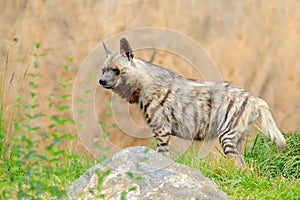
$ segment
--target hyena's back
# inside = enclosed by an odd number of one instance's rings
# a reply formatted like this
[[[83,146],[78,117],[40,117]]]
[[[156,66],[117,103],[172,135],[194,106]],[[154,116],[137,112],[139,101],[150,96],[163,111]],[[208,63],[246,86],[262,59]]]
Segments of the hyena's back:
[[[241,121],[247,122],[254,121],[258,115],[258,111],[252,105],[256,99],[256,98],[240,87],[235,86],[229,83],[223,82],[196,81],[186,79],[182,81],[174,81],[171,87],[158,87],[154,84],[153,89],[147,88],[145,95],[141,94],[142,98],[141,105],[146,102],[146,106],[140,105],[141,109],[144,114],[148,123],[153,122],[152,118],[162,118],[154,120],[156,124],[159,121],[166,121],[163,123],[169,123],[174,135],[187,139],[203,139],[207,134],[211,134],[215,137],[227,130],[231,129]]]

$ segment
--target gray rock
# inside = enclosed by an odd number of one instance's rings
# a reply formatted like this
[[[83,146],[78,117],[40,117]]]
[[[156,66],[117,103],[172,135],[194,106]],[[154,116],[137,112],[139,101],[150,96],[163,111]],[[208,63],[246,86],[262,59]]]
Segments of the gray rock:
[[[77,179],[74,183],[70,185],[68,194],[71,199],[121,199],[121,196],[126,196],[125,199],[135,200],[146,199],[178,200],[187,199],[227,199],[227,195],[223,192],[219,190],[217,186],[214,182],[202,175],[200,171],[175,162],[170,159],[159,154],[155,151],[146,147],[136,146],[124,149],[116,153],[108,160],[104,163],[97,164]]]

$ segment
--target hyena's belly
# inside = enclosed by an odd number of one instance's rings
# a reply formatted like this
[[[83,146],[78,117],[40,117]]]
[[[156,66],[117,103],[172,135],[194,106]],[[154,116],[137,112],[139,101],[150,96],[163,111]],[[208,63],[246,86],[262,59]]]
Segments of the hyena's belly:
[[[185,139],[194,140],[203,140],[206,134],[206,130],[207,131],[205,127],[208,127],[205,125],[202,126],[196,129],[191,127],[184,126],[182,127],[172,127],[172,132],[171,134],[178,137]]]
[[[172,131],[172,135],[185,139],[198,140],[203,140],[205,136],[207,131],[209,118],[208,113],[204,112],[200,109],[195,109],[195,105],[190,105],[185,107],[185,108],[179,117],[172,121],[171,129]]]

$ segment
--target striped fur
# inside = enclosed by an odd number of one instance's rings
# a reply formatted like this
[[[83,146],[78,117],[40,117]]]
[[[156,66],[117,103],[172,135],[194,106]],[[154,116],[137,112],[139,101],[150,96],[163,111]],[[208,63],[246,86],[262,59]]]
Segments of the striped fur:
[[[124,37],[120,42],[120,53],[113,52],[105,43],[106,59],[102,68],[103,75],[99,81],[101,85],[107,89],[111,89],[129,102],[137,104],[147,123],[152,130],[153,134],[157,141],[157,152],[169,153],[169,145],[170,135],[174,135],[186,139],[191,139],[202,140],[206,137],[211,139],[218,138],[224,152],[228,156],[234,156],[240,165],[245,165],[242,155],[241,147],[245,133],[250,123],[255,121],[260,115],[262,123],[262,132],[282,149],[285,145],[285,139],[277,127],[267,104],[264,100],[249,93],[243,88],[227,82],[204,81],[188,79],[161,67],[145,61],[133,57],[133,51],[127,40]]]

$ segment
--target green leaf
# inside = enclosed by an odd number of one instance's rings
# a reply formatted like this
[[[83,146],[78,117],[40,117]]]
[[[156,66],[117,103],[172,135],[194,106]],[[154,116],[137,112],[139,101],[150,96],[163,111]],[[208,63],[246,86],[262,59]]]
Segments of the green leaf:
[[[127,191],[122,191],[120,199],[122,200],[126,200]]]
[[[61,97],[59,98],[65,99],[70,97],[72,95],[68,94],[62,94],[58,96]]]
[[[38,155],[38,157],[44,161],[48,161],[48,157],[45,155]]]
[[[42,77],[42,75],[38,73],[34,74],[33,73],[29,73],[28,75],[35,78],[36,77]]]
[[[80,114],[84,114],[86,111],[84,109],[80,108],[76,110],[78,111],[77,112]]]
[[[19,123],[15,122],[14,124],[14,128],[17,132],[18,131],[20,130]]]
[[[33,115],[26,113],[25,116],[32,120],[37,118],[40,117],[45,116],[41,113],[33,114]]]
[[[36,97],[37,93],[33,92],[30,92],[30,94],[32,98]]]
[[[128,177],[132,179],[134,179],[134,176],[132,172],[127,172]]]
[[[135,186],[132,187],[128,189],[129,193],[130,191],[134,191],[138,188]]]
[[[59,139],[59,135],[56,133],[51,133],[51,136],[54,138]]]
[[[106,132],[107,133],[102,133],[101,137],[105,139],[109,137],[110,135],[110,133]]]
[[[44,132],[43,132],[39,134],[39,136],[47,139],[48,138],[49,138],[48,134]]]
[[[146,147],[146,148],[143,153],[145,153],[145,154],[149,152],[150,148]]]
[[[73,62],[73,57],[71,56],[68,57],[68,62]]]
[[[111,113],[110,111],[107,115],[108,118],[111,118],[113,115],[112,111]]]
[[[69,83],[58,83],[59,86],[63,88],[68,88],[73,85]]]
[[[41,42],[36,42],[35,44],[35,48],[38,49],[41,47]]]
[[[55,124],[50,124],[48,127],[51,129],[55,127],[57,125]]]
[[[30,80],[29,85],[31,88],[38,88],[39,85],[31,81]]]
[[[115,128],[118,126],[116,124],[108,125],[104,122],[103,121],[99,121],[98,123],[101,127],[106,128]]]
[[[47,56],[47,53],[45,52],[41,52],[43,53],[39,54],[39,57]]]
[[[91,92],[91,90],[85,90],[84,93],[86,94],[90,94]]]
[[[71,69],[71,67],[67,65],[64,65],[64,70],[66,71],[70,71]]]
[[[56,156],[62,154],[60,155],[65,155],[65,153],[66,153],[64,149],[60,149],[62,150],[54,150],[50,153],[52,153],[52,155]],[[60,142],[59,141],[59,143],[60,143]]]
[[[58,106],[58,108],[61,112],[62,111],[69,109],[69,106],[65,105],[61,105],[63,106]]]
[[[22,94],[18,94],[17,97],[17,99],[18,101],[22,99],[23,97],[23,95]]]
[[[40,126],[34,126],[36,127],[31,127],[31,132],[36,131],[40,129]]]
[[[53,139],[51,144],[44,149],[51,151],[52,151],[54,146],[57,144],[60,144],[61,143],[61,139],[59,138],[55,138]]]
[[[108,101],[107,103],[107,107],[111,109],[113,105],[111,101]]]
[[[37,151],[33,150],[29,152],[28,152],[25,157],[25,159],[29,160],[30,159],[34,158],[37,153]]]
[[[28,104],[30,105],[25,105],[25,108],[33,109],[39,107],[39,104]]]
[[[138,176],[134,178],[136,179],[134,180],[139,181],[143,179],[141,176]]]
[[[64,133],[60,138],[66,138],[71,139],[71,140],[76,138],[77,136],[73,134],[68,133]]]
[[[54,115],[52,117],[51,115],[51,120],[53,120],[56,124],[60,124],[61,122],[61,121],[59,117],[60,116]]]
[[[90,78],[94,78],[95,76],[95,72],[94,71],[90,71],[88,74],[89,79]]]
[[[34,68],[38,68],[39,67],[39,63],[36,61],[34,61]]]
[[[111,172],[111,170],[110,169],[103,172],[102,172],[98,169],[94,172],[97,174],[98,178],[98,185],[101,187],[103,183],[105,177],[107,177]]]
[[[76,101],[78,101],[82,103],[92,103],[95,101],[93,100],[86,100],[82,98],[76,98]]]
[[[32,128],[30,126],[25,124],[24,126],[23,124],[24,129],[27,131],[28,131]]]
[[[97,198],[100,199],[104,199],[105,197],[105,195],[104,194],[101,194],[97,195]]]

